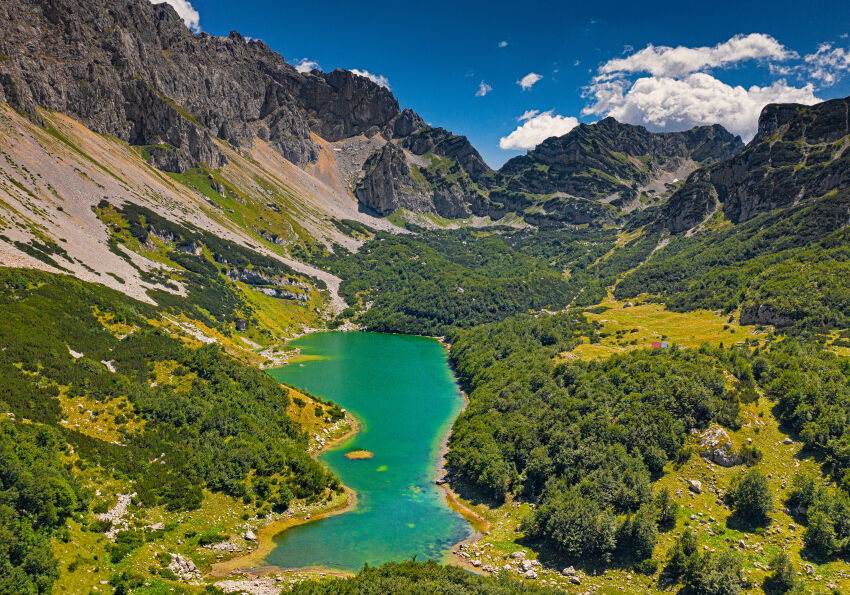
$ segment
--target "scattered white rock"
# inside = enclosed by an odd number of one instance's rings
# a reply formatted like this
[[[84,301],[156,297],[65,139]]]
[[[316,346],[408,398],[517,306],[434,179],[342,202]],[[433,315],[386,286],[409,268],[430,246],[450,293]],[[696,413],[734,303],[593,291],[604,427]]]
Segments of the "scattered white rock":
[[[191,559],[184,557],[180,554],[170,553],[172,561],[168,568],[183,580],[189,580],[199,578],[200,574],[196,566]]]
[[[105,534],[110,540],[114,540],[119,530],[128,529],[128,524],[124,517],[131,502],[136,493],[128,494],[117,494],[118,499],[115,506],[105,513],[97,515],[97,519],[101,521],[112,521],[112,526]]]

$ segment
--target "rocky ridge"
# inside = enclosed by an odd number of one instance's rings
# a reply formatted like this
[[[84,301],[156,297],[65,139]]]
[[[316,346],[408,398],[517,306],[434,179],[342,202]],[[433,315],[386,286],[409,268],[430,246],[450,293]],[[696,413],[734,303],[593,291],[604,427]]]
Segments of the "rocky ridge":
[[[683,168],[688,173],[700,165],[727,158],[740,151],[743,146],[741,140],[718,125],[697,127],[684,132],[652,133],[643,127],[621,123],[610,117],[590,125],[582,124],[563,136],[549,138],[525,155],[509,160],[487,183],[492,188],[501,188],[510,193],[550,194],[563,193],[568,196],[609,202],[621,207],[629,206],[642,193],[662,195],[665,189],[649,189],[652,182],[668,178],[672,182]]]
[[[664,207],[662,221],[675,234],[689,229],[706,219],[720,204],[726,217],[734,223],[746,221],[761,213],[790,206],[818,197],[850,184],[850,153],[846,150],[850,142],[850,97],[808,106],[789,104],[772,104],[765,107],[760,115],[758,133],[742,152],[708,167],[695,171]]]
[[[150,162],[165,170],[181,172],[200,163],[216,168],[227,161],[215,137],[236,146],[250,145],[255,137],[268,141],[289,160],[299,165],[315,160],[319,154],[310,132],[332,142],[361,134],[384,134],[387,138],[411,133],[423,124],[413,112],[402,112],[395,97],[385,88],[349,71],[299,73],[261,41],[247,40],[235,31],[225,38],[192,33],[171,6],[140,0],[0,0],[0,99],[38,122],[38,107],[70,114],[93,130],[142,147]]]

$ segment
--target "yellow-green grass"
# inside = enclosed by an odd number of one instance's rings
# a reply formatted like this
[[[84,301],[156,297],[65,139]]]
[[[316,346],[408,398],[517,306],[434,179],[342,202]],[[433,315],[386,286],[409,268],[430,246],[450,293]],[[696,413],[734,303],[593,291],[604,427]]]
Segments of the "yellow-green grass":
[[[104,403],[85,397],[68,397],[68,387],[61,387],[58,399],[63,415],[63,425],[91,437],[109,442],[120,443],[124,440],[123,434],[118,430],[122,427],[131,434],[143,428],[144,420],[135,415],[133,406],[125,396],[119,396]],[[123,424],[117,423],[115,418],[120,415],[124,418]]]
[[[270,340],[268,335],[261,334],[258,330],[263,328],[270,333],[273,341],[291,337],[305,327],[318,327],[321,323],[321,316],[315,312],[315,308],[322,309],[322,298],[318,292],[311,292],[310,300],[307,304],[274,298],[254,290],[242,283],[236,283],[242,290],[243,295],[254,310],[254,315],[259,322],[259,329],[254,329],[249,328],[243,335],[250,339],[259,343],[268,344]]]
[[[640,303],[626,308],[626,303],[609,298],[601,303],[608,308],[600,313],[584,312],[585,317],[600,324],[602,336],[598,343],[592,344],[586,338],[581,345],[562,355],[566,359],[574,358],[589,359],[598,358],[635,349],[649,348],[653,342],[665,342],[682,347],[697,347],[705,343],[728,346],[759,338],[759,332],[752,327],[742,327],[735,316],[721,316],[711,311],[703,310],[681,313],[667,310],[661,303]]]

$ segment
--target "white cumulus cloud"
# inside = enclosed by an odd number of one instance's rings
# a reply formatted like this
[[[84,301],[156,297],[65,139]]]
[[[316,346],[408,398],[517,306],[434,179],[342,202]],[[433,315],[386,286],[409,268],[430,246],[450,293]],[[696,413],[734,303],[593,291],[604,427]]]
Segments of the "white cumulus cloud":
[[[532,149],[546,139],[555,136],[561,136],[567,133],[578,125],[578,118],[558,115],[551,110],[542,113],[537,110],[527,110],[518,120],[523,123],[508,135],[500,139],[499,147],[504,150],[527,150]]]
[[[806,55],[804,59],[810,70],[810,76],[826,86],[830,86],[834,84],[840,76],[850,71],[850,49],[835,47],[828,43],[824,43],[820,45],[815,53]]]
[[[307,58],[302,58],[295,66],[296,71],[303,74],[308,73],[315,69],[320,71],[320,66],[316,61],[310,60]]]
[[[811,104],[821,101],[814,95],[814,86],[810,83],[800,88],[789,85],[783,78],[767,86],[731,86],[706,73],[694,73],[680,79],[660,76],[639,78],[633,84],[625,80],[606,81],[592,85],[587,92],[594,102],[583,110],[583,115],[612,116],[622,122],[643,125],[652,130],[681,130],[700,125],[720,124],[746,141],[752,138],[757,130],[758,117],[762,108],[769,103],[794,103]]]
[[[167,4],[173,7],[181,18],[182,18],[189,29],[196,33],[201,32],[200,23],[200,16],[197,10],[191,4],[188,0],[150,0],[154,4]]]
[[[611,116],[622,122],[643,125],[652,130],[683,130],[697,125],[720,124],[747,141],[755,135],[760,110],[768,103],[789,102],[811,104],[819,101],[812,83],[796,86],[789,84],[786,78],[778,78],[766,86],[735,86],[725,83],[707,70],[733,66],[744,61],[759,60],[766,62],[772,75],[785,77],[796,71],[798,66],[779,63],[790,60],[799,60],[799,55],[788,49],[773,37],[762,32],[737,36],[711,47],[673,47],[649,45],[642,50],[623,58],[612,59],[602,65],[585,92],[591,103],[582,111],[583,115]],[[823,62],[821,80],[827,80],[840,62],[841,56],[831,55],[832,47],[823,47],[809,62],[813,64]]]
[[[385,76],[381,75],[376,75],[366,70],[354,69],[350,69],[351,72],[355,74],[369,79],[373,82],[388,89],[390,89],[389,81]]]
[[[492,91],[492,87],[484,81],[482,80],[480,83],[478,88],[474,95],[477,97],[485,97],[488,93]]]
[[[529,89],[543,78],[542,76],[534,72],[530,72],[519,80],[516,82],[521,86],[522,90],[527,90]]]
[[[500,41],[498,45],[499,48],[504,48],[508,46],[508,42],[506,41]]]
[[[712,47],[656,46],[650,44],[645,48],[624,58],[611,59],[599,68],[599,74],[603,79],[622,73],[634,73],[645,72],[655,76],[678,77],[709,68],[721,67],[744,61],[758,59],[767,59],[781,61],[796,57],[796,53],[789,50],[769,34],[755,33],[747,35],[737,35]]]

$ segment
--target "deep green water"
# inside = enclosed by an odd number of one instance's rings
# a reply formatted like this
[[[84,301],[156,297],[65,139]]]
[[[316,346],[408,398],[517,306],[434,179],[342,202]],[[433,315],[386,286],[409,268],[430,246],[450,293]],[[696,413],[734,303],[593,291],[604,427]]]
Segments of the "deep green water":
[[[449,367],[444,348],[434,340],[419,337],[353,332],[331,332],[311,334],[295,342],[304,355],[321,357],[268,371],[274,378],[332,400],[353,413],[361,421],[361,433],[319,457],[340,477],[343,483],[357,492],[358,500],[355,510],[288,529],[275,538],[276,546],[266,558],[268,564],[283,567],[319,567],[356,571],[366,563],[375,565],[416,555],[418,560],[429,559],[442,560],[454,544],[472,535],[472,527],[446,504],[443,492],[434,482],[440,447],[464,401]],[[374,452],[374,459],[348,460],[345,452],[362,449]]]

